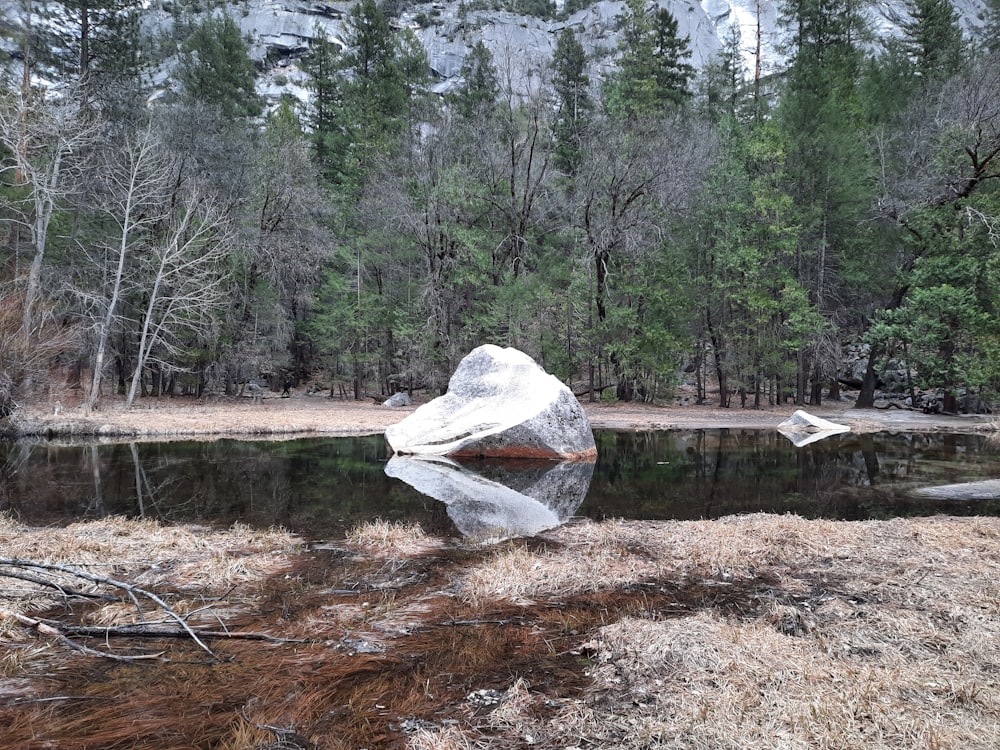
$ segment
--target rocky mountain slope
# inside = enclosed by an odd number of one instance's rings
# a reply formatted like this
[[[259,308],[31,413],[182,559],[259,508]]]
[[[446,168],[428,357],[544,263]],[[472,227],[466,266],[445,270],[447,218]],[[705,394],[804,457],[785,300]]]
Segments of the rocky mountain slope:
[[[510,60],[525,87],[538,69],[550,59],[559,33],[567,26],[574,30],[590,56],[592,73],[597,77],[614,65],[617,36],[617,19],[626,4],[620,0],[600,0],[562,20],[548,21],[503,10],[473,9],[478,4],[452,1],[411,4],[400,16],[400,22],[411,27],[426,47],[439,90],[446,90],[457,83],[466,52],[481,39],[490,48],[495,61]],[[779,71],[784,66],[783,33],[778,24],[779,0],[654,0],[658,6],[668,8],[678,20],[680,35],[689,37],[693,65],[699,69],[716,57],[736,28],[748,77],[754,69],[759,24],[763,73]],[[259,60],[278,60],[269,73],[262,78],[261,87],[271,97],[281,94],[282,83],[299,95],[295,82],[304,80],[295,62],[319,30],[336,40],[343,37],[343,22],[353,2],[337,2],[282,0],[252,0],[236,15],[241,27],[255,42],[254,57]],[[876,38],[899,34],[901,23],[908,18],[905,0],[874,0],[867,12]],[[975,34],[982,25],[986,0],[953,0],[968,34]]]
[[[558,34],[567,26],[573,28],[590,55],[592,72],[597,78],[613,66],[617,42],[616,19],[625,5],[621,0],[600,0],[562,20],[548,21],[503,10],[481,8],[485,3],[442,0],[407,5],[398,22],[413,29],[426,47],[439,92],[456,85],[466,52],[481,39],[490,49],[496,61],[509,60],[521,85],[526,87],[551,56]],[[317,33],[342,40],[345,20],[354,0],[247,0],[231,5],[232,15],[252,43],[252,55],[262,70],[258,88],[273,102],[285,93],[304,99],[306,78],[297,63]],[[762,69],[766,75],[784,66],[783,33],[777,24],[779,0],[654,0],[657,5],[670,9],[678,20],[680,33],[689,37],[693,65],[699,69],[715,57],[734,32],[738,33],[747,76],[754,70],[759,25]],[[902,22],[908,17],[906,0],[874,0],[867,10],[876,38],[898,34]],[[25,26],[25,6],[22,0],[0,0],[0,28],[6,28],[0,47],[8,55],[17,55],[17,31]],[[983,24],[986,0],[953,0],[968,34],[975,34]],[[64,11],[58,2],[37,2],[31,5],[32,23],[36,27],[59,23]],[[164,10],[169,0],[151,0],[145,14],[149,31],[168,29],[172,17]],[[155,86],[170,87],[169,61],[153,80]]]

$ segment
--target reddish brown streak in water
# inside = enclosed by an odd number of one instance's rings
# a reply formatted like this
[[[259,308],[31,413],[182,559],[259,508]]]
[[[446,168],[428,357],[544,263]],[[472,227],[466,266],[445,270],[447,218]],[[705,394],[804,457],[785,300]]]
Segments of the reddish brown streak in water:
[[[238,723],[289,729],[285,745],[319,749],[402,746],[406,738],[399,725],[407,719],[472,723],[491,708],[475,707],[465,699],[474,689],[504,690],[521,677],[532,692],[552,699],[582,696],[591,682],[585,673],[589,663],[577,650],[597,628],[626,616],[674,616],[702,608],[725,609],[736,615],[753,607],[759,582],[738,587],[660,581],[638,584],[623,590],[601,591],[524,606],[498,605],[486,611],[473,609],[440,592],[456,569],[496,551],[452,550],[387,566],[384,561],[347,559],[336,554],[304,556],[297,571],[268,580],[259,613],[227,621],[231,630],[252,630],[317,641],[309,644],[270,644],[242,641],[214,642],[222,663],[208,663],[204,654],[186,642],[115,642],[117,649],[167,651],[170,664],[121,665],[69,654],[47,677],[31,680],[32,694],[0,698],[0,736],[4,750],[52,747],[75,750],[155,747],[159,750],[219,747]],[[372,585],[393,593],[396,607],[422,601],[421,622],[402,633],[386,634],[364,622],[345,624],[329,614],[331,606],[357,607],[359,596],[329,593],[363,583],[371,599]],[[377,638],[381,653],[358,653],[356,644]],[[545,700],[535,702],[533,712],[545,714]]]

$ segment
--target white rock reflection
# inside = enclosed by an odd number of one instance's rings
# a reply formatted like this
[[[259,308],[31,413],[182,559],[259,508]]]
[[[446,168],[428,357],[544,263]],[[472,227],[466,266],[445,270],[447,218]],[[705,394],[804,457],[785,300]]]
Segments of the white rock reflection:
[[[477,473],[453,460],[441,456],[427,455],[404,456],[396,455],[389,460],[385,468],[385,474],[405,482],[418,491],[446,504],[449,516],[463,535],[479,542],[496,541],[517,536],[531,536],[559,525],[569,519],[583,503],[593,475],[594,462],[549,462],[509,460],[475,464],[484,473]]]
[[[780,423],[777,427],[778,432],[788,439],[797,447],[802,447],[835,435],[851,431],[849,427],[813,415],[803,410],[796,410],[789,418]]]

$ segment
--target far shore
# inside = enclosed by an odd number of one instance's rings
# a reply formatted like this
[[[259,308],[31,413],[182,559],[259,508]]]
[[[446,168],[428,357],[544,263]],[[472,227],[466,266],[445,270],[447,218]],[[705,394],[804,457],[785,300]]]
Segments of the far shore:
[[[375,402],[349,401],[296,394],[289,398],[265,398],[261,404],[246,398],[145,398],[126,410],[121,400],[104,399],[96,409],[88,413],[79,405],[39,403],[25,405],[5,426],[0,422],[0,433],[8,437],[81,438],[158,440],[279,437],[340,436],[379,434],[414,411],[419,405],[394,409]],[[721,408],[716,405],[666,406],[628,403],[583,403],[593,429],[646,431],[676,429],[774,429],[798,409],[847,426],[854,432],[901,431],[947,432],[986,432],[1000,429],[1000,420],[992,415],[925,414],[916,410],[890,409],[855,409],[851,402],[830,402],[818,407],[785,404],[758,409],[737,407]]]

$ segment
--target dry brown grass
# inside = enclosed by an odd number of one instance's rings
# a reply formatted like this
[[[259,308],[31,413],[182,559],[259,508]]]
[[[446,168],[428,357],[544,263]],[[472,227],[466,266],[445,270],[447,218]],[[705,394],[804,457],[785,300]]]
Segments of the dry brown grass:
[[[41,705],[13,720],[11,736],[34,737],[32,723],[45,720],[46,738],[84,737],[88,748],[157,737],[160,747],[278,747],[283,738],[312,748],[405,747],[411,750],[504,750],[508,748],[646,748],[910,750],[917,748],[976,750],[1000,747],[1000,518],[939,518],[860,522],[807,521],[793,516],[757,515],[696,522],[580,522],[548,532],[537,539],[427,555],[426,548],[444,544],[411,527],[375,523],[356,530],[348,545],[326,558],[309,557],[314,584],[293,575],[272,577],[267,585],[273,614],[258,628],[311,636],[311,644],[263,647],[254,643],[228,644],[225,664],[173,664],[163,677],[129,669],[51,689],[56,695],[127,696],[120,701]],[[250,563],[226,574],[236,560],[284,560],[295,547],[291,538],[247,535],[245,549],[206,530],[119,526],[77,530],[92,555],[121,532],[128,569],[210,585],[180,562],[189,553],[217,575],[253,575]],[[27,649],[0,662],[9,691],[24,689],[26,678],[43,673]],[[146,567],[136,535],[168,540],[156,571]],[[0,544],[35,532],[0,518]],[[478,705],[468,697],[484,689],[501,697],[491,706]],[[188,722],[177,722],[175,705],[194,712]],[[178,606],[198,608],[196,588]],[[107,607],[94,616],[126,616]],[[343,581],[357,581],[359,588],[344,593]]]
[[[994,748],[1000,746],[1000,542],[1000,520],[991,518],[936,518],[857,523],[808,521],[795,517],[758,515],[703,522],[580,524],[549,532],[550,547],[532,553],[522,546],[507,550],[465,574],[464,596],[477,605],[498,597],[520,602],[547,600],[646,582],[690,582],[701,577],[721,591],[746,587],[750,598],[739,607],[719,604],[678,616],[672,611],[625,618],[604,627],[581,651],[592,659],[593,686],[585,702],[565,701],[554,719],[542,722],[530,711],[504,716],[505,734],[540,738],[541,745],[638,748],[865,748],[869,750],[924,748]]]
[[[195,598],[217,595],[240,586],[240,595],[246,598],[248,585],[282,569],[297,550],[298,540],[283,530],[256,530],[242,524],[219,530],[196,526],[166,526],[151,520],[133,520],[117,517],[72,524],[64,528],[25,527],[6,517],[0,516],[0,549],[5,557],[80,568],[96,575],[121,580],[150,589],[162,587],[188,591]],[[22,613],[38,612],[62,601],[56,591],[28,582],[0,576],[0,608]],[[91,624],[110,625],[136,621],[137,611],[131,604],[111,603],[88,613],[87,619]],[[54,580],[79,591],[98,592],[102,587],[66,575],[54,574]],[[174,597],[175,609],[182,614],[197,605]],[[0,620],[0,643],[21,631],[12,626],[4,629]]]
[[[221,576],[216,585],[228,586],[256,573],[248,569],[268,561],[266,567],[272,568],[297,550],[298,539],[282,529],[260,530],[238,523],[227,529],[215,529],[192,525],[168,526],[153,520],[116,517],[75,523],[63,528],[23,526],[0,516],[0,547],[6,556],[50,563],[70,564],[82,567],[143,570],[144,582],[154,584],[166,580],[182,585],[190,581],[185,575],[177,575],[176,564],[182,560],[191,565],[191,575]],[[236,557],[249,560],[242,565],[227,573],[230,560]]]
[[[368,553],[383,556],[409,556],[426,552],[432,548],[441,546],[439,540],[430,539],[419,525],[375,519],[358,524],[347,533],[346,539],[348,543],[364,549]]]

